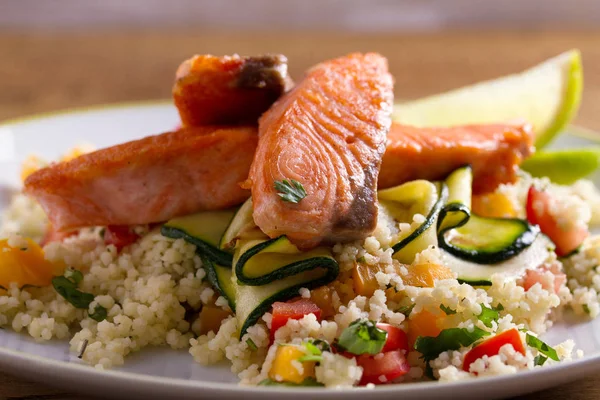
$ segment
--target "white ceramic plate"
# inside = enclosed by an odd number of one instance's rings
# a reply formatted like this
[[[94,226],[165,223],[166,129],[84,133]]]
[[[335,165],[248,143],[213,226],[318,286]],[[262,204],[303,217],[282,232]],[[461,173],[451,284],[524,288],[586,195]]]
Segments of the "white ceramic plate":
[[[364,389],[329,391],[323,389],[263,388],[240,387],[226,365],[215,367],[203,367],[195,363],[187,352],[164,349],[148,349],[128,357],[124,367],[108,371],[100,371],[82,364],[68,352],[68,343],[58,341],[42,344],[37,343],[24,334],[16,334],[8,329],[0,330],[0,369],[30,380],[42,381],[69,391],[119,398],[214,398],[277,399],[281,398],[306,400],[317,396],[324,399],[359,399],[367,395],[372,399],[478,398],[483,396],[488,399],[512,396],[543,389],[571,381],[600,369],[600,320],[586,323],[562,323],[552,328],[545,338],[551,345],[571,337],[586,354],[584,358],[576,361],[514,375],[444,384],[434,382],[384,386],[372,390]],[[51,160],[76,144],[89,143],[102,147],[170,130],[179,122],[176,111],[170,104],[154,102],[79,110],[8,122],[0,126],[0,210],[6,206],[11,192],[18,188],[20,162],[29,154],[34,153]],[[554,147],[582,147],[594,143],[593,135],[574,128],[555,141]],[[600,185],[600,179],[597,175],[593,180]]]

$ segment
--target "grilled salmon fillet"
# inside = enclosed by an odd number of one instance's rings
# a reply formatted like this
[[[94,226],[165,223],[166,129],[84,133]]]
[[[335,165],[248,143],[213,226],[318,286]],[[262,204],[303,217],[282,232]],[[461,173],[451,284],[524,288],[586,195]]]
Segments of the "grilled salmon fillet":
[[[387,146],[379,176],[378,188],[383,189],[416,179],[438,180],[443,179],[456,168],[468,164],[472,165],[474,177],[473,189],[476,194],[492,191],[501,183],[508,183],[516,181],[518,167],[524,159],[530,156],[534,150],[533,145],[534,136],[530,124],[504,124],[472,125],[443,128],[419,128],[393,123],[387,138]]]
[[[268,109],[277,98],[292,87],[293,83],[287,72],[287,58],[282,55],[269,55],[253,57],[241,57],[237,55],[219,57],[211,55],[197,55],[183,62],[178,68],[173,89],[173,98],[180,115],[183,126],[225,125],[250,123],[255,124],[262,113]]]
[[[37,200],[45,210],[53,226],[59,231],[85,226],[148,224],[200,211],[226,208],[240,203],[251,195],[249,191],[242,189],[238,183],[246,179],[258,140],[257,127],[198,127],[186,128],[122,144],[83,155],[70,161],[58,163],[34,172],[24,182],[24,192]]]
[[[276,102],[259,120],[259,142],[247,183],[251,188],[254,207],[253,213],[256,224],[270,237],[285,235],[298,246],[305,249],[321,244],[365,238],[375,229],[377,215],[377,181],[387,133],[390,127],[393,98],[393,80],[388,71],[386,59],[378,54],[353,54],[319,64],[308,71],[304,79],[293,89]],[[306,196],[297,203],[285,202],[274,187],[275,181],[297,180],[306,191]]]

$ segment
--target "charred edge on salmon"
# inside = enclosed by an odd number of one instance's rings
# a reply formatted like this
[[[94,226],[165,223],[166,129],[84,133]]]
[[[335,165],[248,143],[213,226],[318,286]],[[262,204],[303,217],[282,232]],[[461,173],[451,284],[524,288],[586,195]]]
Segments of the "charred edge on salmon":
[[[244,89],[261,89],[266,88],[279,95],[283,93],[290,88],[293,84],[287,73],[287,58],[282,55],[263,55],[265,56],[248,57],[243,64],[239,73],[238,79],[235,82],[233,86]]]

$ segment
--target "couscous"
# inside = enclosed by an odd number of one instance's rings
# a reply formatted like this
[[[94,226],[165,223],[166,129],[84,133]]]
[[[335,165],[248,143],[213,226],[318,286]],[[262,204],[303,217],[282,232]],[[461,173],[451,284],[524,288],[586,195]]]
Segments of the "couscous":
[[[457,381],[539,368],[583,356],[572,340],[549,344],[539,338],[569,309],[584,319],[600,315],[600,241],[588,233],[600,219],[600,194],[591,181],[581,179],[570,185],[558,185],[518,169],[518,163],[532,153],[532,133],[525,125],[492,125],[422,131],[391,124],[391,80],[379,55],[353,55],[318,66],[292,91],[284,58],[195,58],[180,67],[174,93],[185,127],[167,134],[95,152],[87,148],[50,165],[36,156],[23,164],[24,188],[3,212],[0,229],[0,327],[27,334],[39,341],[69,340],[71,353],[100,370],[125,364],[128,355],[151,345],[187,349],[196,362],[207,365],[227,360],[243,385],[323,386],[333,388],[428,380]],[[296,98],[313,101],[325,86],[329,102],[342,89],[364,107],[346,118],[356,118],[360,132],[345,138],[337,154],[351,173],[332,161],[301,181],[290,176],[259,187],[272,160],[263,140],[288,140],[293,157],[283,151],[273,159],[284,159],[291,176],[298,151],[315,152],[294,131],[285,122],[306,105]],[[184,144],[208,153],[223,140],[242,140],[264,156],[252,159],[252,148],[229,147],[228,157],[237,162],[217,171],[223,190],[216,190],[206,179],[210,165],[195,175],[178,162],[197,162],[193,152],[179,158],[168,152],[176,137],[178,153]],[[261,109],[239,115],[198,95],[206,81],[185,79],[204,72],[210,65],[210,79],[227,79],[217,85],[238,104],[253,100],[253,93],[262,96]],[[180,175],[182,184],[202,187],[190,201],[175,201],[162,192],[155,202],[156,187],[173,188],[170,174],[156,184],[148,176],[167,169]],[[442,162],[419,153],[406,162],[400,155],[418,151],[406,145],[408,136],[437,151]],[[241,95],[235,86],[257,73],[268,81]],[[446,163],[434,178],[431,167],[421,177],[419,167],[399,176],[402,161],[407,172],[413,165]],[[255,123],[263,111],[258,127],[196,128],[189,124]],[[356,86],[322,83],[324,74],[333,81],[351,76]],[[242,66],[240,76],[218,75],[222,67]],[[318,193],[323,199],[323,209],[307,209]],[[300,211],[323,213],[299,224]],[[450,147],[427,141],[429,137],[457,142]],[[469,137],[487,141],[481,147],[464,144]],[[327,118],[339,117],[339,109],[326,106]],[[379,168],[390,184],[376,186]],[[336,125],[322,116],[310,123]],[[122,198],[128,209],[123,212],[113,198]],[[327,141],[311,137],[317,149]],[[219,113],[202,114],[210,104]],[[251,177],[239,187],[238,172],[245,177]],[[230,183],[222,176],[235,174]]]

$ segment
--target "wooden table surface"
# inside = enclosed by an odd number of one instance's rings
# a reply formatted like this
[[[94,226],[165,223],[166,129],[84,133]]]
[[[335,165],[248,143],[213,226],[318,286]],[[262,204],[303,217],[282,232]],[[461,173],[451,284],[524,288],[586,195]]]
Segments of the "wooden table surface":
[[[570,32],[460,32],[419,35],[393,35],[269,33],[224,33],[170,30],[166,31],[129,31],[85,33],[21,34],[0,32],[0,121],[35,113],[107,103],[169,97],[175,69],[181,61],[195,53],[227,54],[231,53],[250,54],[278,52],[288,55],[292,77],[298,78],[306,68],[320,60],[354,51],[378,51],[388,57],[391,70],[396,79],[396,97],[407,99],[434,93],[480,80],[518,71],[573,47],[581,49],[584,61],[585,87],[582,107],[576,122],[581,125],[600,130],[600,31]],[[54,388],[10,376],[10,371],[0,371],[0,398],[55,399],[82,398]],[[544,399],[564,398],[592,400],[600,397],[600,377],[588,377],[575,383],[527,396],[521,399]]]

